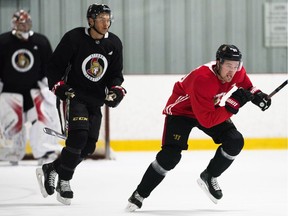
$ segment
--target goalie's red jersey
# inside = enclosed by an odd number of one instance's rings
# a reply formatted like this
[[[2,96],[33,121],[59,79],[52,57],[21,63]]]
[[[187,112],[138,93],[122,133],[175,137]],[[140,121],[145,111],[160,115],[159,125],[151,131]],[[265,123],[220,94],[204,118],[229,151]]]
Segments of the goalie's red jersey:
[[[231,82],[227,83],[222,83],[213,71],[212,66],[216,64],[216,61],[212,61],[197,68],[188,74],[179,81],[175,83],[172,94],[169,99],[163,111],[163,114],[170,115],[177,115],[186,116],[192,118],[196,118],[201,125],[207,128],[212,127],[223,122],[231,117],[232,113],[228,112],[225,107],[219,105],[222,97],[234,87],[241,87],[245,89],[249,89],[252,87],[252,83],[247,75],[244,67],[236,72]]]

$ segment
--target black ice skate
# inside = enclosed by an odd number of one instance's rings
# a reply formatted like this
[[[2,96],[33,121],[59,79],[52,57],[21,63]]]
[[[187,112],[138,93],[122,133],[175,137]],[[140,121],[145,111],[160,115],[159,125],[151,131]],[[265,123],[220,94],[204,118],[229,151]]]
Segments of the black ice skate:
[[[71,200],[73,197],[73,191],[71,189],[69,181],[67,181],[59,179],[57,184],[56,191],[58,192],[57,195],[57,200],[63,204],[65,205],[69,205],[71,204]]]
[[[140,196],[138,192],[136,191],[134,191],[130,198],[128,200],[128,204],[126,208],[126,211],[131,212],[136,211],[134,210],[139,209],[143,206],[142,205],[144,198]]]
[[[207,171],[208,170],[204,170],[200,175],[200,177],[197,181],[197,182],[199,185],[212,201],[216,204],[217,204],[218,200],[220,200],[221,199],[223,195],[221,190],[217,182],[217,178],[211,176]]]
[[[37,168],[36,170],[36,174],[40,189],[41,193],[45,199],[48,195],[52,195],[54,193],[55,187],[55,179],[57,175],[57,174],[52,163],[48,163],[50,164],[44,164],[41,168]],[[44,179],[44,184],[43,181],[43,177]]]

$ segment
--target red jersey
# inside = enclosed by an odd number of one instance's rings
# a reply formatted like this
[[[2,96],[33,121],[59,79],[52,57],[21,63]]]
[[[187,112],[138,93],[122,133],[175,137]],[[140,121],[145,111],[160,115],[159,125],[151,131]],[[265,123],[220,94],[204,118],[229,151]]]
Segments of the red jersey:
[[[227,111],[225,107],[219,105],[223,96],[235,86],[239,88],[249,89],[253,86],[248,76],[247,76],[245,68],[243,67],[238,71],[235,74],[231,82],[227,83],[222,83],[214,72],[212,66],[216,65],[216,61],[212,61],[197,68],[188,74],[179,81],[175,83],[172,94],[169,99],[163,111],[163,114],[170,115],[179,115],[197,119],[202,126],[209,128],[219,124],[230,118],[233,114]]]

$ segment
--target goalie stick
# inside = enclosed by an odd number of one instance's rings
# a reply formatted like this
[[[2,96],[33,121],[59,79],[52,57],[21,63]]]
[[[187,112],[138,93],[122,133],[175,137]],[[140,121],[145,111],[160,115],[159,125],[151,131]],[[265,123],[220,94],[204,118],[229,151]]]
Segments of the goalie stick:
[[[269,99],[273,98],[271,97],[273,96],[285,86],[287,85],[288,81],[287,79],[286,81],[285,81],[273,91],[266,97]]]

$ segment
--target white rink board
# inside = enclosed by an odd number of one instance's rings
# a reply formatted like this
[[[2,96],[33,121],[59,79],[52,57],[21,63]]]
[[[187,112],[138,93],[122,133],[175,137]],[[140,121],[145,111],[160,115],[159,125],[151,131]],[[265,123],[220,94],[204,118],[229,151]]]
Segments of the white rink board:
[[[127,90],[127,94],[124,99],[118,107],[110,110],[110,136],[110,140],[132,140],[161,139],[164,121],[164,117],[162,111],[172,91],[174,83],[182,77],[182,75],[126,75],[123,85]],[[232,119],[237,127],[246,138],[277,138],[288,137],[288,85],[272,97],[272,104],[270,108],[264,112],[250,102],[241,108],[237,115],[233,116]],[[268,94],[281,84],[288,78],[287,74],[253,74],[249,76],[253,84],[263,91]],[[190,138],[207,138],[207,135],[196,129],[192,131]]]

